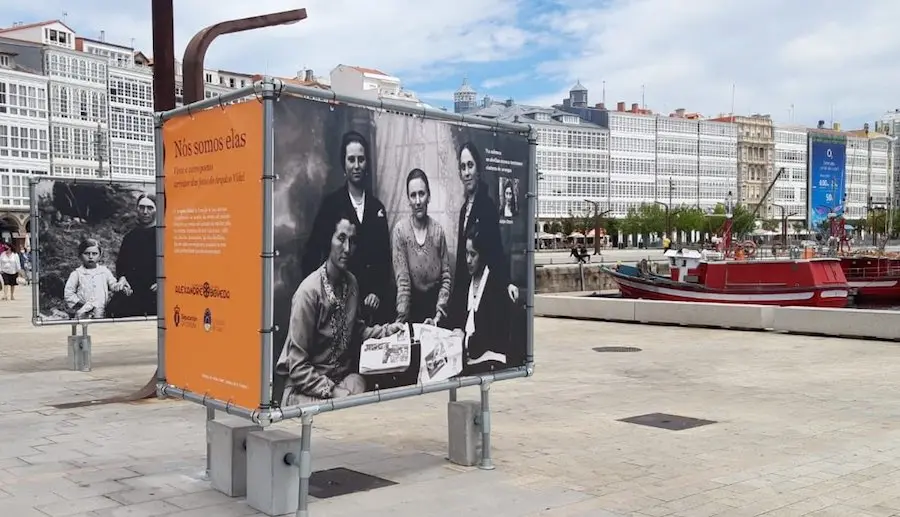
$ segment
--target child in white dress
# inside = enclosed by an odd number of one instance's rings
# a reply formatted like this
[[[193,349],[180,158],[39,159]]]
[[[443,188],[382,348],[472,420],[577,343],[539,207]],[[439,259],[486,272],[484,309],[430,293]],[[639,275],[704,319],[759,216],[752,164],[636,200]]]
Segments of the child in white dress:
[[[69,276],[64,289],[64,299],[67,307],[76,319],[86,318],[99,319],[105,317],[105,309],[110,297],[110,293],[122,290],[123,286],[119,284],[110,270],[105,266],[98,263],[103,252],[97,239],[86,238],[79,245],[78,250],[82,265],[73,271]]]

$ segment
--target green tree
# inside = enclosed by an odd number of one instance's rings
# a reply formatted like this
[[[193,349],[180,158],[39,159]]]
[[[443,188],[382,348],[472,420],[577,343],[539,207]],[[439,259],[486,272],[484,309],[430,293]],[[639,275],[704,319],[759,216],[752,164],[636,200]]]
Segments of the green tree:
[[[560,221],[561,227],[561,231],[566,237],[575,231],[576,231],[577,225],[575,218],[570,216]]]
[[[633,207],[628,210],[626,217],[622,221],[620,226],[625,234],[638,234],[643,232],[643,223],[638,209]]]
[[[555,234],[564,232],[563,231],[563,225],[558,221],[554,221],[550,223],[549,228],[549,233]]]
[[[701,231],[705,229],[706,221],[706,212],[697,207],[693,206],[691,207],[681,207],[676,210],[673,219],[673,228],[678,230],[687,232],[694,231]]]
[[[767,219],[762,222],[762,228],[765,230],[770,231],[781,232],[781,225],[780,221],[773,219]]]

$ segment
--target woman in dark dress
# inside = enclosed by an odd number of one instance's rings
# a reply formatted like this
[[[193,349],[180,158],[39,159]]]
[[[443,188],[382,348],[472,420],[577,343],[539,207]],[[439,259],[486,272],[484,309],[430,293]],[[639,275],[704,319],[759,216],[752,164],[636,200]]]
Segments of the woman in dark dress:
[[[346,218],[356,226],[356,250],[350,260],[348,269],[357,279],[360,296],[360,314],[370,324],[382,324],[394,319],[393,271],[387,215],[383,203],[366,190],[366,179],[369,173],[371,164],[369,144],[361,134],[352,131],[345,134],[342,139],[340,160],[347,183],[323,199],[314,221],[312,231],[305,247],[302,262],[303,277],[307,276],[320,267],[328,255],[333,230],[339,219]]]
[[[464,238],[466,270],[470,279],[464,290],[465,307],[451,316],[452,328],[461,330],[463,334],[464,363],[462,375],[469,375],[503,369],[518,362],[514,357],[510,337],[510,320],[513,309],[513,303],[509,298],[508,285],[504,279],[496,274],[487,260],[487,254],[493,245],[484,234],[474,229]]]
[[[459,313],[465,310],[467,291],[471,279],[466,266],[466,235],[473,231],[477,231],[485,241],[485,248],[482,252],[481,260],[490,266],[494,279],[503,285],[509,301],[518,301],[519,289],[510,281],[509,260],[503,248],[500,230],[498,209],[488,193],[488,188],[481,175],[484,165],[479,152],[472,143],[466,143],[460,149],[458,157],[460,179],[465,189],[465,201],[459,213],[459,222],[457,230],[456,265],[454,272],[453,285],[449,310]]]
[[[124,287],[123,292],[126,296],[118,296],[112,308],[116,317],[157,315],[156,232],[156,204],[155,195],[141,194],[137,201],[138,226],[126,234],[122,241],[116,261],[115,272],[119,281]]]

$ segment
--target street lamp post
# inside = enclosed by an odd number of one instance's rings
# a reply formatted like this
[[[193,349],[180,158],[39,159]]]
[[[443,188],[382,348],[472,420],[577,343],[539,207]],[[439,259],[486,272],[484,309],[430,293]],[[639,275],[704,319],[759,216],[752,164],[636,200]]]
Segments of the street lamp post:
[[[797,215],[796,212],[786,215],[787,208],[783,205],[773,203],[772,206],[779,209],[781,225],[782,229],[782,244],[787,247],[787,226],[788,218]]]
[[[600,222],[602,217],[611,212],[611,209],[601,212],[600,209],[600,203],[588,199],[584,199],[585,202],[592,205],[594,212],[594,255],[600,254],[600,247],[598,243],[598,236],[601,230]]]

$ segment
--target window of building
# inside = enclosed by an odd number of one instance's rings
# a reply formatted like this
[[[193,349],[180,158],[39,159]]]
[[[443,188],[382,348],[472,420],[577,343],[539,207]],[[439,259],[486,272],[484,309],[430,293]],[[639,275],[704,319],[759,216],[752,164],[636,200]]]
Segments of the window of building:
[[[30,127],[0,123],[0,158],[13,158],[29,160],[49,160],[48,130],[44,128]]]

